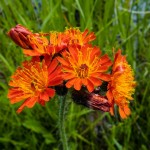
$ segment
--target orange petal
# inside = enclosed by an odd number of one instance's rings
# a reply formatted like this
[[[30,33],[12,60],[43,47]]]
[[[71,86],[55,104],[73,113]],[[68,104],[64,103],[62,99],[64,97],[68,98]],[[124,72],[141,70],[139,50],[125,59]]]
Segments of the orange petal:
[[[99,76],[99,78],[105,81],[110,81],[111,77],[111,75],[102,73],[100,73]]]
[[[86,37],[84,39],[84,43],[87,43],[96,39],[96,37],[94,33],[92,31],[90,34],[86,35]],[[84,35],[87,33],[84,33],[83,36],[84,38]]]
[[[129,116],[131,113],[130,109],[127,104],[126,106],[125,104],[124,109],[124,111],[127,116]]]
[[[107,71],[110,66],[105,65],[103,66],[104,65],[100,66],[99,67],[97,72],[103,72]]]
[[[51,81],[47,84],[50,86],[55,86],[61,84],[63,81],[61,76],[55,76],[57,77],[52,80],[49,80]]]
[[[120,49],[116,52],[114,62],[118,59],[120,60],[118,61],[120,61],[122,57],[121,54],[121,50]]]
[[[77,56],[78,52],[78,51],[76,47],[69,47],[69,51],[74,60],[78,61],[78,54]]]
[[[23,94],[23,92],[21,90],[20,92],[18,88],[16,89],[10,89],[7,96],[9,99],[14,98],[20,96],[24,95]]]
[[[94,90],[94,86],[92,82],[88,79],[87,80],[87,88],[89,92],[92,92]]]
[[[25,95],[15,97],[10,99],[11,104],[12,104],[22,101],[23,99],[27,99],[27,98],[31,97],[31,94],[23,94]]]
[[[111,91],[109,89],[106,94],[106,95],[108,99],[109,103],[113,105],[113,96]]]
[[[87,28],[82,34],[83,37],[85,37],[88,33],[89,32]]]
[[[55,58],[51,63],[49,67],[48,66],[48,71],[50,75],[56,68],[58,64],[57,60]]]
[[[45,106],[45,101],[43,100],[39,100],[38,103],[43,106]]]
[[[122,119],[123,119],[127,118],[127,116],[123,109],[120,107],[119,108],[119,113]]]
[[[98,64],[99,65],[103,64],[110,60],[107,54],[103,55],[100,59],[100,60]]]
[[[71,73],[67,73],[63,75],[63,79],[66,80],[68,80],[74,78],[74,74]]]
[[[62,58],[61,57],[57,57],[57,59],[61,64],[65,66],[69,66],[71,64],[69,63]]]
[[[77,78],[74,78],[70,80],[66,83],[66,87],[68,88],[71,88],[73,86],[76,79]]]
[[[90,62],[92,63],[95,58],[95,56],[100,56],[101,52],[99,48],[95,47],[94,47],[91,53],[90,58]]]
[[[110,107],[110,113],[113,117],[114,116],[114,105]]]
[[[90,77],[89,80],[94,84],[92,85],[99,86],[103,83],[102,82],[101,80],[94,77]]]
[[[36,52],[38,51],[27,49],[23,49],[23,53],[26,55],[31,56],[40,56],[40,53]]]
[[[37,97],[33,97],[31,98],[27,98],[29,99],[25,100],[23,104],[18,108],[17,113],[21,113],[24,108],[25,107],[32,108],[35,104],[37,101]]]
[[[76,90],[80,90],[82,85],[82,80],[79,78],[77,78],[74,83],[74,87]]]
[[[62,69],[66,71],[65,72],[69,73],[67,72],[73,72],[74,70],[70,65],[68,66],[61,66],[64,68]]]
[[[87,79],[85,77],[83,80],[82,78],[82,83],[83,85],[87,86]]]
[[[60,77],[61,69],[59,66],[50,74],[49,74],[48,78],[51,80],[55,78],[55,77],[59,75]]]
[[[45,101],[49,101],[49,96],[47,92],[48,91],[45,91],[40,94],[40,99]]]
[[[11,104],[12,104],[22,101],[24,99],[26,99],[32,95],[29,94],[23,94],[23,92],[21,91],[16,91],[15,94],[13,90],[14,89],[11,89],[8,94],[8,98],[10,99]],[[13,92],[11,92],[12,90]]]
[[[51,97],[52,98],[55,94],[55,90],[51,88],[47,88],[46,91],[50,98]]]
[[[106,66],[109,68],[112,64],[112,61],[110,60],[108,61],[101,65]]]

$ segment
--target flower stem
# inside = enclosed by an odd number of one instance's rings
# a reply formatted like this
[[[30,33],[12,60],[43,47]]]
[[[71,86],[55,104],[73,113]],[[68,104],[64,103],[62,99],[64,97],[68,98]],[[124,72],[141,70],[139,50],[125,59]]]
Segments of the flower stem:
[[[68,150],[68,143],[65,131],[65,124],[64,126],[65,118],[65,108],[66,100],[66,96],[59,96],[59,106],[60,104],[59,111],[59,118],[58,123],[60,136],[61,143],[62,141],[63,150]]]

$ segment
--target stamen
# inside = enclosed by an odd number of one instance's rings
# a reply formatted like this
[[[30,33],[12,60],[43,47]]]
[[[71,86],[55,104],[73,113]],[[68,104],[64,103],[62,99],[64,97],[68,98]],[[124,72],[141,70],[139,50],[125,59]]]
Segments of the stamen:
[[[81,65],[78,70],[77,73],[78,71],[78,75],[80,78],[84,78],[88,76],[88,70],[89,70],[87,65],[85,64],[81,64]]]

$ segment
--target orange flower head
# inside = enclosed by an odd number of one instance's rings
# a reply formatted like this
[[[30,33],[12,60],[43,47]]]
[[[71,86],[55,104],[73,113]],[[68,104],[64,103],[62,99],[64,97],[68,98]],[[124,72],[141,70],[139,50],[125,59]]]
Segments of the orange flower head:
[[[106,95],[107,95],[109,101],[112,105],[111,110],[110,108],[110,112],[113,116],[114,112],[114,104],[118,105],[119,109],[119,111],[121,118],[127,118],[130,114],[131,113],[128,105],[130,100],[133,100],[132,95],[134,93],[135,89],[136,82],[134,81],[134,77],[133,72],[130,65],[128,63],[125,56],[121,55],[121,50],[117,50],[119,51],[115,54],[114,64],[113,65],[111,79],[108,85],[108,91]]]
[[[49,52],[53,55],[61,51],[66,48],[67,48],[67,45],[68,37],[63,34],[65,33],[57,32],[51,32],[50,35],[50,43],[48,47]]]
[[[64,50],[68,48],[68,46],[75,45],[83,46],[87,44],[91,41],[92,41],[96,38],[94,33],[93,32],[89,34],[88,35],[88,30],[86,30],[83,32],[82,33],[79,29],[75,28],[69,28],[71,29],[67,29],[63,32],[51,32],[50,35],[50,43],[48,47],[48,51],[54,55],[55,53],[62,52],[62,50]]]
[[[60,66],[58,66],[58,63],[56,59],[50,60],[50,57],[45,57],[41,63],[40,60],[36,58],[32,59],[31,61],[27,61],[23,62],[23,66],[18,68],[12,77],[11,76],[12,79],[9,84],[12,88],[9,90],[8,94],[8,98],[9,98],[11,103],[13,104],[22,101],[20,100],[24,100],[23,104],[21,105],[17,111],[19,114],[24,108],[25,107],[32,108],[35,104],[37,102],[44,106],[45,102],[49,101],[49,98],[52,98],[55,94],[55,90],[51,87],[58,85],[62,83],[61,70]]]
[[[31,34],[32,34],[32,32],[26,28],[19,24],[15,26],[16,27],[11,28],[9,32],[8,31],[8,36],[19,46],[26,49],[30,48],[30,47],[27,36]]]
[[[27,36],[30,47],[29,49],[25,49],[23,50],[24,54],[28,55],[29,56],[39,56],[44,55],[46,54],[51,55],[51,53],[49,53],[48,48],[49,42],[47,38],[42,35],[38,34],[31,34]]]
[[[102,81],[100,80],[109,81],[110,77],[109,75],[104,73],[105,72],[106,72],[111,65],[111,62],[107,55],[100,57],[101,53],[102,52],[98,49],[100,48],[94,47],[94,48],[87,45],[87,46],[78,47],[72,46],[70,46],[66,52],[62,53],[62,57],[58,57],[57,59],[58,59],[62,66],[63,72],[63,79],[67,81],[66,86],[67,88],[71,88],[73,85],[76,90],[80,90],[82,85],[86,86],[89,92],[91,92],[94,90],[94,86],[98,86],[102,84]]]
[[[68,45],[76,44],[82,46],[87,44],[91,41],[95,40],[96,38],[95,34],[93,33],[95,32],[90,32],[92,33],[88,34],[89,31],[87,29],[83,32],[82,32],[77,28],[69,28],[71,29],[66,29],[64,33],[66,36],[67,37],[69,37]]]

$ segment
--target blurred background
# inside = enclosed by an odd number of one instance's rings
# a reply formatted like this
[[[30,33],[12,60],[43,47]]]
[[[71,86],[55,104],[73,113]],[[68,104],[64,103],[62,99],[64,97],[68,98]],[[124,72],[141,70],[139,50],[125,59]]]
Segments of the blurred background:
[[[97,38],[93,43],[94,45],[98,45],[104,53],[108,53],[111,58],[112,56],[112,48],[116,49],[121,48],[123,53],[127,55],[127,59],[134,70],[137,83],[136,91],[134,96],[134,100],[130,105],[133,114],[126,120],[122,120],[117,116],[113,117],[108,113],[104,113],[100,111],[94,111],[74,103],[71,99],[69,94],[67,99],[66,116],[65,124],[70,150],[133,150],[135,149],[146,150],[150,149],[150,79],[150,0],[64,0],[0,0],[0,150],[55,150],[62,149],[62,146],[59,140],[58,123],[58,111],[59,107],[57,97],[57,95],[43,107],[38,104],[32,109],[25,109],[20,115],[16,114],[16,110],[20,104],[11,105],[7,98],[8,84],[10,77],[23,60],[27,59],[23,54],[21,48],[13,43],[11,39],[8,38],[7,34],[8,30],[17,24],[21,24],[34,32],[48,32],[52,30],[63,31],[67,27],[79,27],[81,31],[88,29],[95,32]]]

